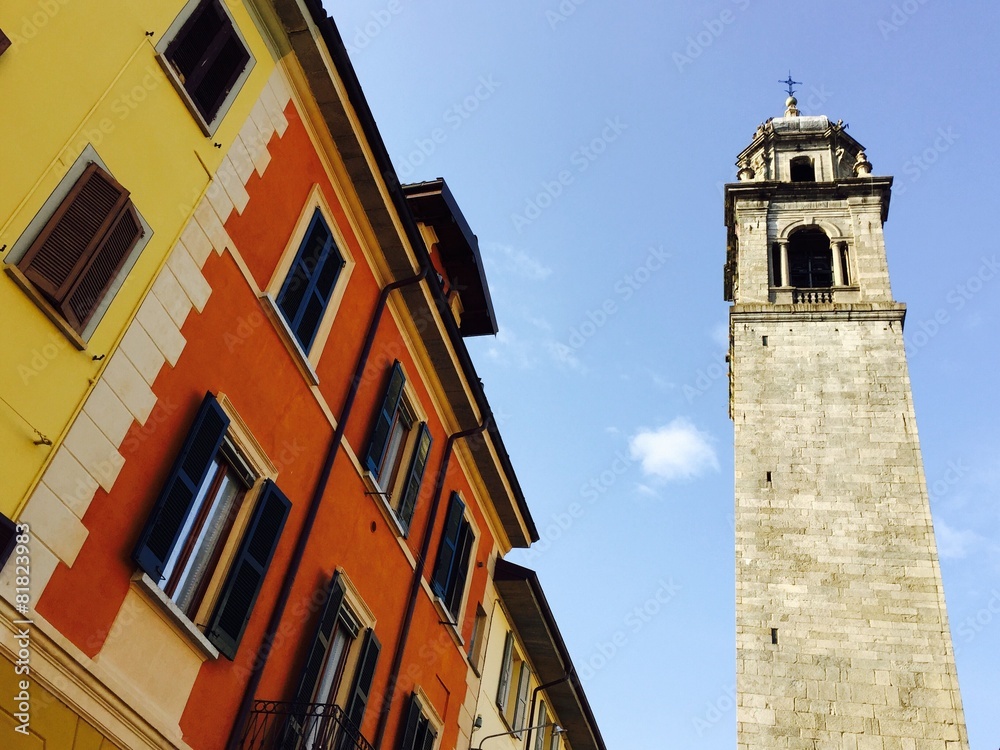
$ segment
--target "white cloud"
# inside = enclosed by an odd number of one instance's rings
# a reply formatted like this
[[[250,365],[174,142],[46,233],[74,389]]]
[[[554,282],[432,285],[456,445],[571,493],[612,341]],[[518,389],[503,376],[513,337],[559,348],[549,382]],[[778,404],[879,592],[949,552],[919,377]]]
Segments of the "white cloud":
[[[641,429],[628,441],[632,459],[640,460],[643,472],[647,475],[666,481],[695,478],[709,470],[718,471],[719,465],[710,434],[699,430],[685,418],[678,417],[666,425],[653,430]]]
[[[957,559],[966,557],[973,546],[977,544],[982,537],[970,530],[963,530],[955,529],[939,518],[934,518],[934,527],[938,547],[939,557]]]
[[[546,266],[522,250],[514,248],[508,245],[492,244],[489,249],[492,258],[503,270],[527,279],[537,281],[544,280],[552,273],[552,269]]]

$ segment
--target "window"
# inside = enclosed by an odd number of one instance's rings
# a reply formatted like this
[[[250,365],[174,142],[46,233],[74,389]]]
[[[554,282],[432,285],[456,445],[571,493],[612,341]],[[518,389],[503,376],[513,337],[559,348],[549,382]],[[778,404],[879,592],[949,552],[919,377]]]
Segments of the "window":
[[[407,402],[404,391],[405,379],[401,364],[397,361],[390,372],[389,381],[383,401],[375,419],[371,440],[364,464],[375,480],[379,488],[387,493],[389,502],[404,533],[408,531],[414,512],[432,441],[430,432],[425,422],[419,424],[418,429],[414,430],[416,420],[412,408]],[[404,464],[404,458],[410,452],[409,464]]]
[[[53,211],[16,262],[16,267],[23,277],[51,306],[53,313],[78,334],[83,334],[92,318],[98,313],[146,230],[126,190],[95,161],[80,164],[83,173],[69,186],[68,193],[53,207]],[[52,204],[51,198],[39,213],[44,215]]]
[[[814,164],[811,158],[807,156],[794,157],[790,161],[790,179],[794,182],[802,181],[811,182],[815,182],[815,171]]]
[[[187,618],[203,629],[208,640],[224,655],[233,659],[275,550],[291,504],[270,478],[260,481],[227,434],[232,420],[214,396],[207,394],[155,504],[132,556],[140,568],[157,584]],[[223,561],[223,554],[238,527],[240,537],[230,558]]]
[[[372,628],[366,629],[358,647],[361,625],[357,616],[347,601],[344,578],[338,571],[332,578],[326,590],[325,602],[310,649],[305,662],[294,702],[301,712],[290,716],[289,730],[295,738],[304,738],[303,748],[329,747],[329,739],[340,729],[338,748],[354,748],[361,735],[360,728],[366,709],[380,651],[380,644]],[[345,674],[352,664],[355,672],[349,690],[344,680]],[[320,704],[306,712],[306,704]],[[342,714],[333,706],[343,706]]]
[[[520,739],[520,733],[526,726],[530,681],[530,668],[517,652],[513,633],[508,631],[506,638],[497,695],[497,704],[504,718]]]
[[[539,728],[534,730],[534,739],[533,746],[534,750],[545,750],[545,741],[546,735],[551,733],[552,727],[545,726],[548,722],[547,707],[544,701],[540,701],[537,721],[532,724]]]
[[[0,56],[12,45],[10,39],[6,36],[2,30],[0,30]]]
[[[422,711],[420,700],[416,694],[412,694],[399,750],[432,750],[437,734],[430,720]]]
[[[210,135],[214,132],[253,65],[254,60],[223,2],[219,0],[198,0],[190,3],[167,31],[157,48],[165,68],[191,109],[196,115],[203,130]]]
[[[514,637],[512,632],[508,631],[506,635],[496,702],[502,714],[506,715],[510,696],[511,679],[513,672],[514,644]]]
[[[437,596],[441,598],[447,611],[457,620],[460,612],[474,538],[470,524],[464,517],[465,505],[458,493],[452,492],[442,538],[433,574],[432,589]]]
[[[309,352],[326,308],[329,303],[345,260],[337,248],[332,234],[321,213],[317,207],[277,299],[276,303],[304,352]]]
[[[833,284],[832,259],[829,237],[821,230],[813,228],[799,231],[790,236],[787,250],[789,275],[788,285],[799,288],[830,288]]]
[[[477,604],[475,621],[474,622],[470,645],[468,652],[468,659],[476,674],[480,674],[482,666],[482,660],[485,645],[487,629],[488,625],[487,620],[487,614],[481,604]]]

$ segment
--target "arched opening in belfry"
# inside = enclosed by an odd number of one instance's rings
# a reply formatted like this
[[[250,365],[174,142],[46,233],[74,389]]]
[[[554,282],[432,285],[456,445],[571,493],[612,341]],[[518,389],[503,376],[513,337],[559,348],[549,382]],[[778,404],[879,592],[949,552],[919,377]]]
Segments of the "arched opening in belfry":
[[[809,156],[799,156],[791,159],[790,164],[790,177],[792,182],[815,182],[815,169],[813,161]]]
[[[789,285],[798,288],[828,288],[833,286],[832,256],[830,239],[821,229],[814,227],[802,229],[790,235],[788,245],[788,257]]]

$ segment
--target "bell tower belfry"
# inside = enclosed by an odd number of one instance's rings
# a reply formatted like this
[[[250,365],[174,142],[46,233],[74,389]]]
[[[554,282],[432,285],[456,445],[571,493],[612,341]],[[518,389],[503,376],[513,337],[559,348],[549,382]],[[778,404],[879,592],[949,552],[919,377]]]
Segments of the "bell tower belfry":
[[[738,159],[738,181],[725,188],[725,216],[728,232],[724,295],[730,303],[730,410],[735,432],[735,488],[738,747],[742,750],[770,748],[833,748],[849,750],[967,750],[968,745],[901,333],[906,307],[892,298],[883,235],[893,178],[874,175],[862,145],[825,116],[801,116],[791,95],[783,116],[762,123]]]

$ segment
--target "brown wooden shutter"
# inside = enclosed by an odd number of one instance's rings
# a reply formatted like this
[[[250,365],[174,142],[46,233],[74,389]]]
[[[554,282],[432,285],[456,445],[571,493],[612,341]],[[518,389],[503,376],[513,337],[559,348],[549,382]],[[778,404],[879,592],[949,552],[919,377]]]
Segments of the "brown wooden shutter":
[[[11,46],[11,42],[9,38],[0,29],[0,56]]]
[[[21,271],[60,311],[73,328],[80,332],[91,317],[133,248],[145,231],[129,198],[129,192],[95,163],[90,163],[70,192],[43,228],[18,264]]]

